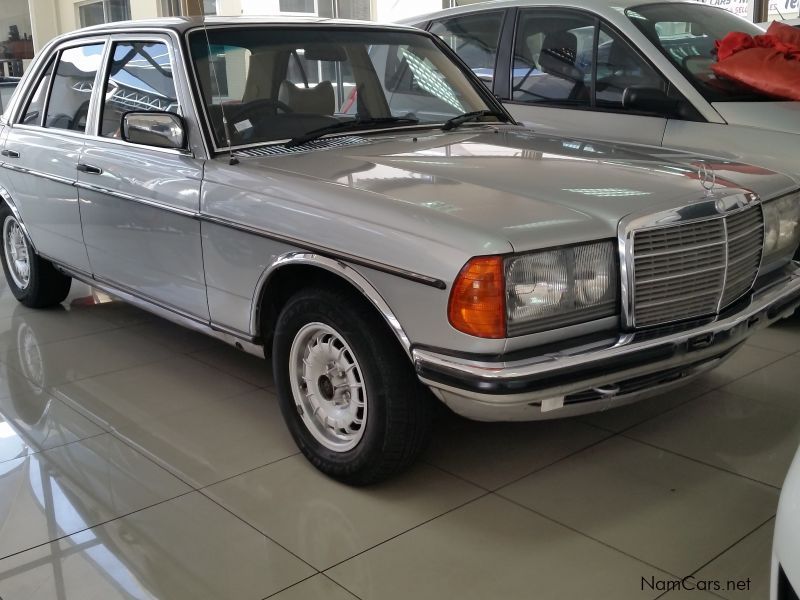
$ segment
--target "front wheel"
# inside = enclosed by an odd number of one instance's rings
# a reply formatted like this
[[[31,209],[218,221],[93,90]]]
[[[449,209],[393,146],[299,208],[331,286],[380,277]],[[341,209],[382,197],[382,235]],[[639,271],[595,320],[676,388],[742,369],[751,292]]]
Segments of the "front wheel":
[[[313,465],[331,477],[352,485],[364,485],[385,479],[411,464],[424,447],[430,431],[430,399],[415,375],[408,359],[374,311],[354,294],[328,290],[306,290],[289,299],[279,317],[273,341],[273,368],[283,416],[299,448]]]
[[[5,203],[0,202],[0,234],[2,238],[0,245],[0,256],[8,285],[16,299],[24,305],[33,308],[42,308],[59,304],[67,297],[71,284],[71,278],[57,271],[51,263],[35,254],[21,224]]]

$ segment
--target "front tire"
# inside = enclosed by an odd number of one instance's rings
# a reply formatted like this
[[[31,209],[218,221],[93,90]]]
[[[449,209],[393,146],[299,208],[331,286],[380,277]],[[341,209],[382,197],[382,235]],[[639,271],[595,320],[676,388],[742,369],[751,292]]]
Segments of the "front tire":
[[[339,290],[303,290],[288,301],[279,316],[273,341],[273,369],[282,412],[288,427],[300,450],[316,468],[335,479],[353,485],[364,485],[384,480],[410,465],[423,449],[429,437],[431,403],[426,391],[418,381],[407,357],[373,309],[361,297]]]
[[[9,288],[17,300],[24,305],[31,308],[44,308],[59,304],[68,296],[71,285],[71,278],[57,271],[52,263],[36,255],[21,225],[8,206],[0,201],[0,258]]]

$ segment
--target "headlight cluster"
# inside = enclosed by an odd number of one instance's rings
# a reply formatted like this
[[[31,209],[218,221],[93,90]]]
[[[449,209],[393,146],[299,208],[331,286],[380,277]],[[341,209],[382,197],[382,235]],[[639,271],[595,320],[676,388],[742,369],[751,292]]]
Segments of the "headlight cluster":
[[[765,229],[763,265],[768,266],[775,261],[784,258],[791,258],[800,243],[800,192],[796,192],[763,204],[763,209]]]
[[[448,305],[448,315],[451,325],[462,332],[485,338],[512,337],[593,320],[617,314],[619,290],[618,279],[618,264],[613,241],[604,241],[511,256],[485,256],[473,258],[463,268],[453,284]]]
[[[618,290],[617,263],[612,242],[603,242],[558,249],[508,258],[505,263],[507,310],[507,329],[509,337],[573,324],[616,314]]]

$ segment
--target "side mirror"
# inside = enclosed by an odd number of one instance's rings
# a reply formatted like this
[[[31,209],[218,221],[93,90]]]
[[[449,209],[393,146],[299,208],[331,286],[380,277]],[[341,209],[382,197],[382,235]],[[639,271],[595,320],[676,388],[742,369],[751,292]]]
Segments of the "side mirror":
[[[665,92],[657,88],[633,87],[629,87],[624,90],[622,100],[623,107],[626,109],[649,113],[656,113],[664,115],[674,115],[678,110],[681,103],[679,99],[669,97]]]
[[[184,149],[186,143],[185,126],[182,118],[177,114],[166,112],[128,112],[123,117],[122,135],[124,140],[135,144],[174,149]]]

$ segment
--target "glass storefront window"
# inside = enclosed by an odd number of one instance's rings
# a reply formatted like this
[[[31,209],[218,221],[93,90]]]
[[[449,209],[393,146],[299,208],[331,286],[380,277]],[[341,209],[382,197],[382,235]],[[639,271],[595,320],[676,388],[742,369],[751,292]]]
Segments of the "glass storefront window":
[[[283,13],[312,13],[316,14],[316,4],[315,0],[279,0],[280,11]]]
[[[181,16],[184,14],[182,6],[181,0],[161,0],[161,16]],[[217,11],[216,0],[202,0],[202,9],[204,15],[216,15]]]
[[[126,20],[131,19],[130,4],[130,0],[97,0],[78,5],[78,14],[81,27],[85,27],[102,24],[102,23]]]
[[[18,77],[22,75],[23,68],[33,56],[33,46],[31,22],[27,1],[18,1],[7,6],[3,3],[4,10],[0,12],[0,82],[6,77]]]

